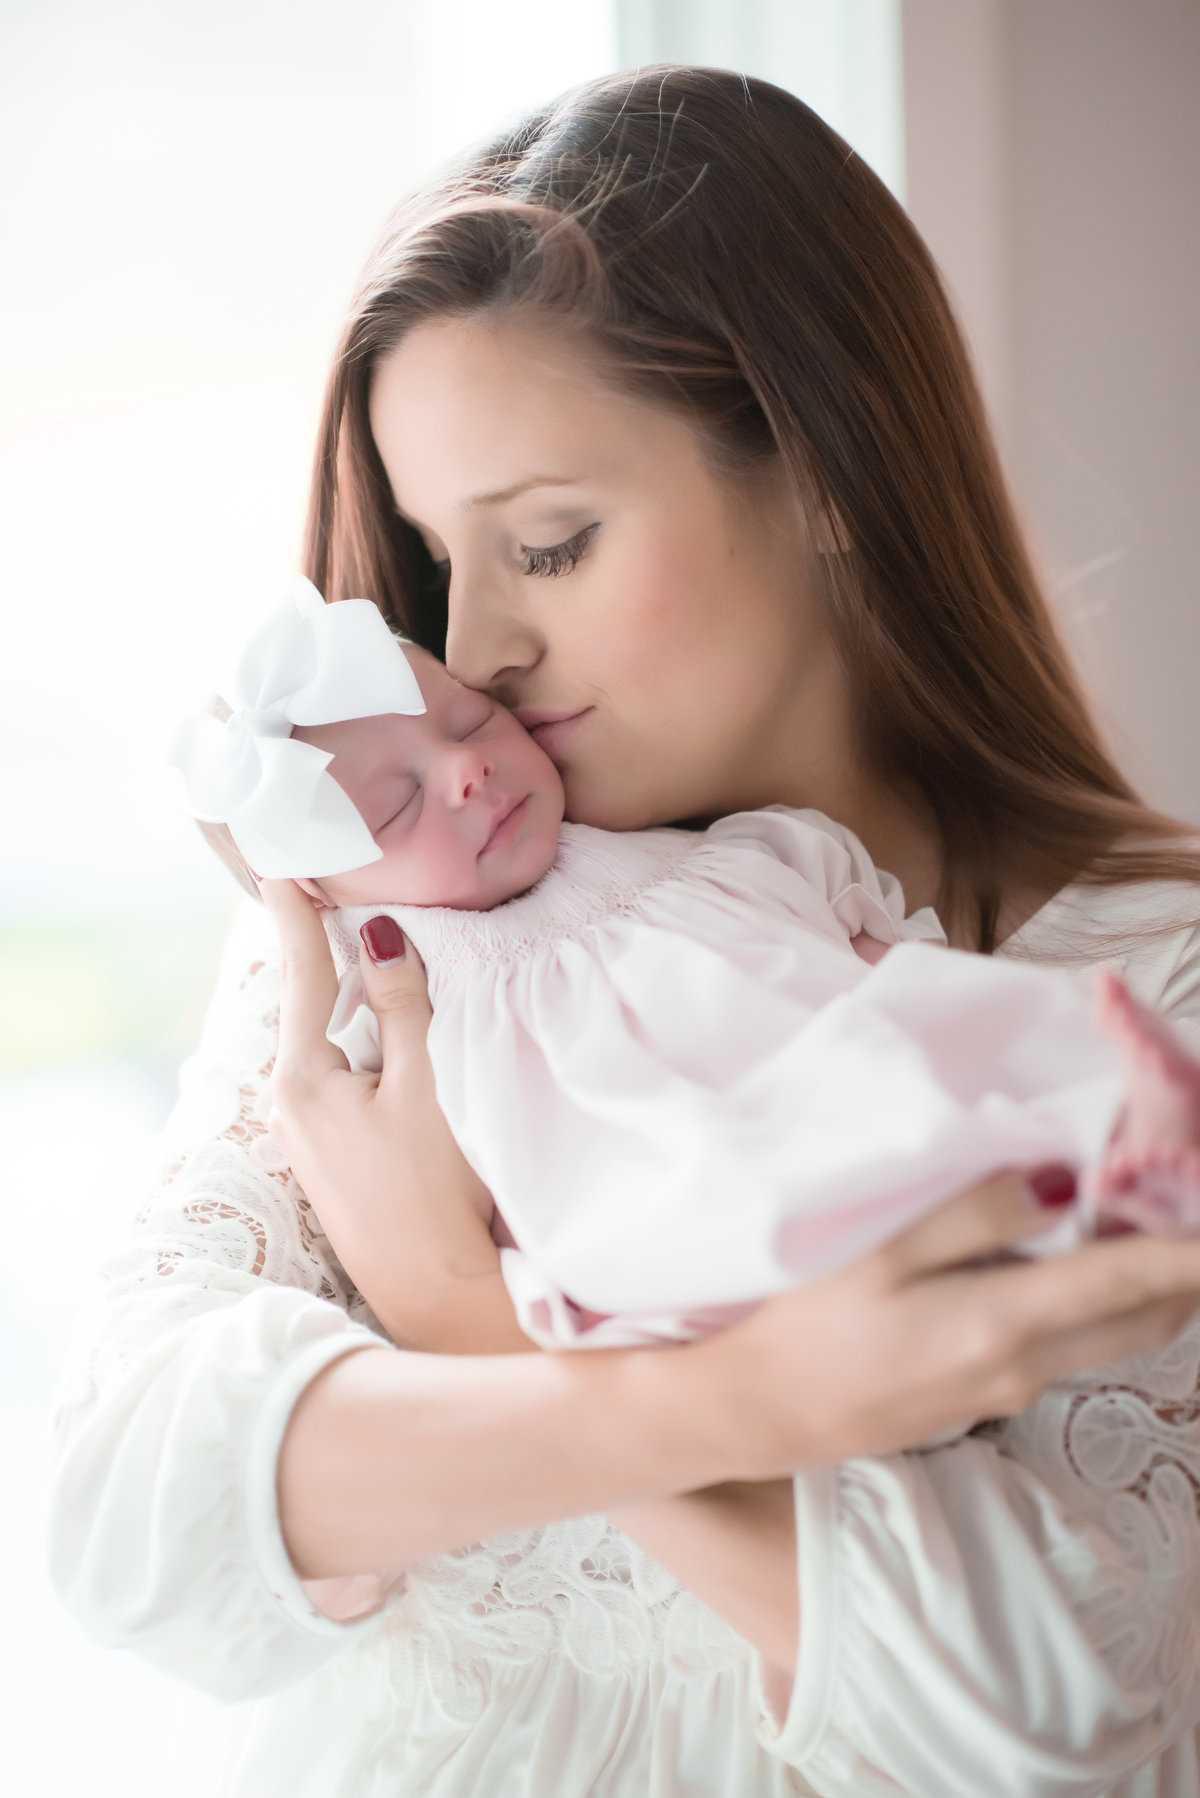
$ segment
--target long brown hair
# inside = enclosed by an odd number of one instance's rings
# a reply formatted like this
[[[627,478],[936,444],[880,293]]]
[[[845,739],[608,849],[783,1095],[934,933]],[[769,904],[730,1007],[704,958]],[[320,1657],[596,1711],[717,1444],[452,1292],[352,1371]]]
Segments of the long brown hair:
[[[668,66],[600,79],[570,93],[400,208],[372,254],[352,304],[324,404],[306,546],[306,572],[329,598],[366,594],[434,653],[443,653],[447,602],[419,535],[398,517],[367,418],[372,367],[419,320],[489,309],[526,308],[579,335],[617,382],[690,414],[717,461],[733,473],[779,453],[830,552],[817,557],[819,584],[854,692],[860,740],[882,780],[923,797],[940,830],[944,871],[941,910],[990,950],[1006,883],[1051,891],[1074,877],[1102,884],[1165,877],[1200,881],[1200,853],[1186,842],[1188,828],[1145,807],[1106,752],[1031,566],[996,457],[968,356],[931,257],[905,213],[875,174],[799,99],[767,83],[721,71]]]

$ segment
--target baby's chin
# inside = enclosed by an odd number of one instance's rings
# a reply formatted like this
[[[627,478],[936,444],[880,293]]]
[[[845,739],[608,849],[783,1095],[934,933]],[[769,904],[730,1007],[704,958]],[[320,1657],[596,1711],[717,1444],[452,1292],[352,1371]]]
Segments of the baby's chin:
[[[389,870],[387,859],[321,882],[329,903],[340,908],[373,905],[405,905],[475,911],[489,910],[533,888],[550,868],[557,854],[558,826],[551,831],[542,826],[532,830],[502,853],[476,862],[473,874],[440,885],[435,881],[417,890],[401,869]]]
[[[551,833],[539,830],[515,844],[498,859],[496,867],[481,868],[481,884],[479,896],[472,904],[460,904],[461,909],[486,910],[515,898],[528,891],[538,883],[553,865],[558,847],[558,828]]]

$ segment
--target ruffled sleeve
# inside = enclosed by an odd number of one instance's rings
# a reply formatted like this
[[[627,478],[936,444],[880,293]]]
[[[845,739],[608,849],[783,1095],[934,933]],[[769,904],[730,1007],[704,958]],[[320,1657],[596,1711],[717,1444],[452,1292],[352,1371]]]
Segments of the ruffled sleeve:
[[[182,1072],[180,1102],[167,1133],[167,1165],[161,1183],[106,1266],[75,1331],[53,1425],[48,1555],[55,1586],[65,1605],[101,1644],[131,1648],[155,1665],[222,1699],[242,1699],[285,1687],[338,1654],[367,1622],[337,1622],[328,1612],[361,1617],[382,1602],[384,1581],[330,1604],[296,1578],[281,1539],[275,1492],[276,1457],[293,1405],[317,1373],[343,1354],[382,1343],[266,1133],[260,1103],[274,1054],[278,971],[265,954],[252,955],[261,922],[252,914],[235,933],[197,1056]]]
[[[864,932],[887,946],[902,940],[946,944],[945,933],[934,909],[926,906],[907,916],[904,890],[895,876],[875,866],[861,841],[848,829],[815,810],[773,806],[750,812],[732,814],[715,822],[706,833],[706,842],[717,849],[735,846],[768,855],[799,876],[826,902],[838,923],[851,939]]]

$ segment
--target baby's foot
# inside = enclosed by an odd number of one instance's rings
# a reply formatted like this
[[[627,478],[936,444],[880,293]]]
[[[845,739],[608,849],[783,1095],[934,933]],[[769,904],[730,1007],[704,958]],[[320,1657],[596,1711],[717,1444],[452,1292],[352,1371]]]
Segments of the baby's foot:
[[[1100,1006],[1102,1026],[1115,1041],[1125,1062],[1128,1080],[1125,1105],[1098,1172],[1095,1191],[1102,1210],[1148,1230],[1180,1232],[1200,1229],[1200,1065],[1186,1053],[1168,1022],[1134,998],[1119,977],[1107,972],[1101,979]]]

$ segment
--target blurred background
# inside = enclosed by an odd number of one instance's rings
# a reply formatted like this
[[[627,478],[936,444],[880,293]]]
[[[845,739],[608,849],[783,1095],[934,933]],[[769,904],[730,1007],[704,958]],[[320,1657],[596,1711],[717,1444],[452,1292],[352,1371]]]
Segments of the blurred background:
[[[1194,694],[1200,643],[1192,522],[1200,460],[1200,209],[1200,6],[1184,0],[507,0],[0,0],[0,585],[5,630],[0,669],[0,1418],[9,1469],[0,1509],[10,1560],[6,1756],[22,1790],[141,1798],[159,1791],[181,1701],[175,1687],[129,1659],[94,1648],[56,1608],[42,1570],[36,1469],[62,1337],[92,1263],[140,1203],[181,1060],[192,1046],[235,901],[229,880],[157,790],[153,759],[172,718],[215,685],[242,625],[296,565],[317,406],[344,299],[386,211],[415,179],[521,112],[594,73],[662,59],[735,66],[793,89],[825,116],[905,201],[943,267],[970,336],[1008,467],[1055,597],[1126,766],[1161,805],[1200,822],[1200,746]]]

